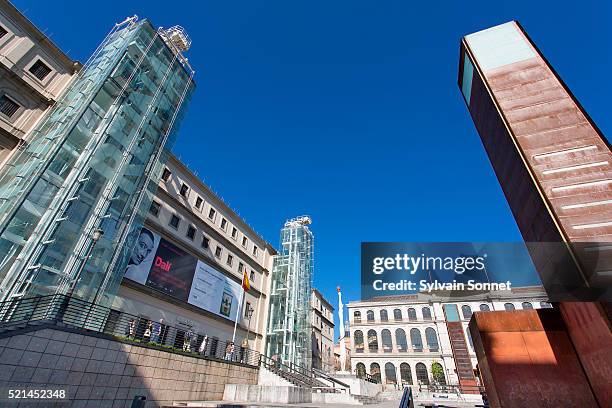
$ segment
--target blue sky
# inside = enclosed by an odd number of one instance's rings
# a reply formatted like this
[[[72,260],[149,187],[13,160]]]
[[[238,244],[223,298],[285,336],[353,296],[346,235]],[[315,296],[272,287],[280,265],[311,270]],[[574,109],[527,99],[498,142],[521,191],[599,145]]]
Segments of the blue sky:
[[[612,85],[610,2],[461,1],[198,1],[61,1],[15,0],[14,4],[73,58],[84,62],[115,22],[133,14],[150,18],[156,26],[184,25],[194,42],[187,55],[196,70],[197,89],[180,132],[174,151],[272,244],[277,246],[280,227],[286,218],[304,214],[312,215],[315,238],[315,285],[336,305],[335,286],[342,286],[345,301],[359,299],[359,249],[361,241],[517,241],[521,238],[456,85],[459,41],[463,35],[517,18],[606,135],[612,130],[609,101]]]

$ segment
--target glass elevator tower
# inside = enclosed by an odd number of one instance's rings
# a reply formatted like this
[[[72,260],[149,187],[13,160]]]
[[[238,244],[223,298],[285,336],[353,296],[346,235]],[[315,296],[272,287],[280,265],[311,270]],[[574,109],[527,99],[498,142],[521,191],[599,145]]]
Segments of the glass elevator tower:
[[[86,300],[108,305],[119,287],[136,232],[140,229],[157,185],[166,155],[165,150],[172,146],[182,115],[194,88],[193,71],[181,53],[189,48],[190,40],[180,27],[156,30],[149,21],[134,16],[116,24],[51,111],[32,132],[0,173],[0,301],[39,295],[69,293]]]
[[[310,370],[312,364],[311,345],[311,336],[310,301],[313,273],[313,259],[314,237],[308,226],[312,223],[310,217],[303,216],[286,221],[281,232],[280,253],[274,258],[270,299],[270,309],[268,323],[266,352],[267,356],[274,358],[286,365],[294,364]]]

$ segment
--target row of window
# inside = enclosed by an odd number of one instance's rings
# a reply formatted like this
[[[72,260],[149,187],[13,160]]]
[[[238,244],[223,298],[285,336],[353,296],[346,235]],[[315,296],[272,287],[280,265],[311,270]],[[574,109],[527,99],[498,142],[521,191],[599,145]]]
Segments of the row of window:
[[[415,366],[416,379],[418,384],[429,385],[430,381],[427,366],[423,363],[419,362]],[[413,380],[411,368],[409,364],[404,362],[400,364],[400,385],[413,385]],[[385,371],[386,383],[398,384],[398,379],[395,365],[388,361],[385,365]],[[442,373],[436,378],[431,378],[437,383],[441,385],[447,385],[441,364],[434,362],[431,369],[432,373]],[[370,374],[376,381],[381,382],[381,372],[380,365],[375,362],[370,364]],[[366,374],[366,366],[362,363],[356,363],[356,373],[358,378],[363,378]]]
[[[181,222],[181,218],[175,214],[171,214],[171,216],[168,225],[178,231]],[[158,217],[161,210],[161,204],[153,200],[149,211],[151,215]],[[194,241],[197,232],[195,226],[189,224],[186,232],[186,236],[189,240]],[[217,244],[215,248],[214,254],[218,261],[222,262],[224,253],[224,249],[221,245]],[[207,250],[210,246],[210,238],[203,233],[202,232],[200,244],[201,248]],[[234,256],[228,252],[225,258],[225,263],[229,268],[233,268],[234,262]],[[243,274],[246,269],[243,262],[238,262],[238,273]],[[252,284],[255,280],[255,271],[251,269],[249,277]]]
[[[461,307],[463,318],[469,320],[472,315],[472,308],[468,305],[464,305]],[[422,314],[424,320],[432,320],[431,308],[427,307],[421,308]],[[410,307],[407,311],[407,316],[409,321],[417,321],[416,309]],[[402,321],[403,317],[401,309],[393,309],[393,319],[396,321]],[[380,322],[388,322],[389,318],[387,310],[380,310]],[[375,316],[374,311],[368,310],[366,313],[367,322],[375,322]],[[361,311],[355,311],[353,315],[354,321],[356,323],[361,323]],[[531,302],[522,302],[522,308],[526,310],[534,308]],[[504,303],[504,309],[508,311],[516,309],[513,303]],[[479,307],[480,311],[491,311],[489,304],[481,304]],[[540,308],[548,308],[553,307],[547,302],[540,302]]]
[[[438,338],[435,329],[429,327],[425,329],[425,337],[429,351],[437,351],[439,348]],[[423,351],[423,341],[421,331],[417,328],[410,329],[410,340],[413,351]],[[408,351],[408,346],[406,332],[399,327],[395,332],[396,345],[399,352],[404,352]],[[378,336],[376,331],[372,329],[367,332],[367,347],[369,352],[376,354],[379,350]],[[393,352],[393,342],[391,332],[388,328],[381,331],[382,348],[383,352]],[[355,352],[359,353],[363,353],[365,347],[363,333],[361,330],[355,330],[354,335]]]
[[[190,187],[185,183],[182,183],[178,193],[185,199],[189,200]],[[208,219],[212,222],[216,224],[217,212],[211,205],[208,214]],[[198,195],[196,198],[194,206],[200,211],[202,211],[204,207],[204,199]],[[173,173],[167,168],[165,168],[162,174],[162,180],[167,183]],[[221,220],[219,226],[224,232],[228,232],[228,222],[225,217],[221,217]],[[238,238],[238,229],[234,226],[232,226],[230,235],[232,239],[237,240]],[[244,234],[241,241],[243,248],[248,248],[249,240]],[[259,248],[254,244],[252,250],[252,254],[256,259],[259,254]]]

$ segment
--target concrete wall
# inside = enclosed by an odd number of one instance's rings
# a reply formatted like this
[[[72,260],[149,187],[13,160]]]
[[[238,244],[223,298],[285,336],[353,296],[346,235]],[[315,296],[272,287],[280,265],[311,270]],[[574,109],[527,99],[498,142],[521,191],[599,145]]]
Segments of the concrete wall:
[[[476,312],[469,325],[478,359],[479,369],[492,407],[510,407],[514,408],[531,407],[554,408],[563,406],[568,407],[598,407],[562,320],[558,309],[531,310],[494,312]]]
[[[71,403],[61,407],[130,407],[132,398],[136,395],[147,396],[147,407],[171,405],[173,401],[196,400],[221,400],[223,395],[225,384],[256,384],[258,372],[256,368],[180,355],[124,343],[100,337],[55,329],[46,328],[41,330],[0,339],[0,389],[64,389]]]
[[[223,397],[223,401],[248,402],[285,403],[293,404],[302,403],[308,403],[312,402],[312,394],[310,389],[291,386],[269,386],[240,384],[226,384]]]

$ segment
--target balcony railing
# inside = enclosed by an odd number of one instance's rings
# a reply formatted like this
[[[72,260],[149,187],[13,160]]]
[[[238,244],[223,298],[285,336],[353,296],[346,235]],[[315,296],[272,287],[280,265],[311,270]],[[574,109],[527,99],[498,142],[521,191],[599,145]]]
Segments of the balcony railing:
[[[259,365],[260,353],[245,347],[236,346],[230,341],[223,341],[215,337],[187,328],[179,328],[131,314],[63,295],[51,295],[0,302],[0,333],[17,328],[30,326],[51,325],[83,330],[111,336],[120,341],[180,354],[201,358],[222,360],[245,365],[255,366]]]

